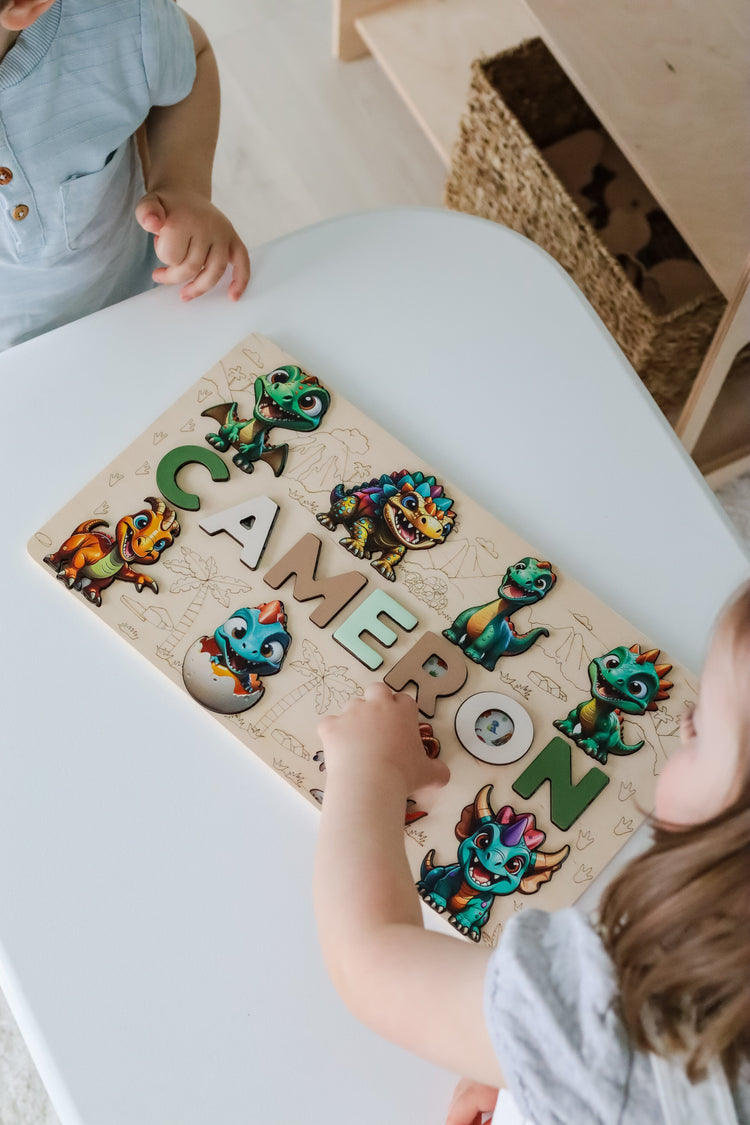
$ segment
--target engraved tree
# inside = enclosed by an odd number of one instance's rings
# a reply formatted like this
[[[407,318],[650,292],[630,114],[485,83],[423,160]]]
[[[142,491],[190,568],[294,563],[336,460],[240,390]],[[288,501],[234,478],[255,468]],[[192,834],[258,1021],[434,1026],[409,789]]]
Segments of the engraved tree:
[[[171,664],[174,651],[194,624],[209,594],[224,607],[228,609],[230,594],[250,591],[250,585],[238,579],[217,575],[217,564],[213,557],[204,558],[188,547],[181,546],[182,557],[165,559],[163,565],[180,576],[169,586],[169,592],[177,594],[195,590],[195,596],[186,610],[167,638],[157,647],[156,654]]]
[[[348,669],[344,666],[327,666],[320,651],[314,643],[307,639],[302,640],[302,659],[291,661],[288,666],[305,675],[305,681],[288,693],[255,724],[251,724],[251,733],[257,737],[264,737],[269,728],[276,723],[286,711],[310,692],[315,691],[314,707],[318,715],[326,714],[332,707],[338,710],[354,695],[363,695],[363,688],[347,675]]]

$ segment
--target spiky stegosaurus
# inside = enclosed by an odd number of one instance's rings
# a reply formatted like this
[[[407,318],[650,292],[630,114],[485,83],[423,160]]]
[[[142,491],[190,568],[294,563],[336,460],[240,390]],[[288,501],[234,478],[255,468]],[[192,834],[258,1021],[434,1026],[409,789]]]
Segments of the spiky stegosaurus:
[[[553,725],[572,740],[588,754],[602,763],[606,763],[608,754],[629,755],[639,750],[644,744],[643,740],[631,745],[625,743],[622,737],[621,714],[643,714],[647,711],[657,710],[657,701],[666,699],[673,684],[664,678],[673,666],[669,664],[656,664],[661,652],[657,649],[641,652],[639,645],[635,644],[628,649],[624,646],[615,647],[609,652],[592,660],[588,669],[591,686],[591,699],[576,706],[565,719],[555,720]]]
[[[339,542],[359,558],[370,558],[376,550],[382,556],[370,564],[389,581],[395,581],[395,567],[408,550],[425,550],[443,542],[453,527],[455,518],[451,500],[432,476],[425,477],[423,473],[400,470],[350,488],[341,483],[336,485],[331,493],[331,504],[328,511],[317,513],[317,519],[331,532],[341,523],[351,532]]]

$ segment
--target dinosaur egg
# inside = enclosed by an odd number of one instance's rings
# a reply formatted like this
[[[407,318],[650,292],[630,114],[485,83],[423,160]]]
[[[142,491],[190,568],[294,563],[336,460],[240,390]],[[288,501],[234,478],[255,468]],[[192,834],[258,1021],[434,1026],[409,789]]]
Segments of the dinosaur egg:
[[[200,703],[213,711],[224,714],[234,714],[247,710],[260,700],[265,691],[263,687],[249,693],[244,690],[239,680],[227,668],[212,663],[210,653],[204,647],[209,638],[204,636],[195,641],[188,650],[184,658],[182,671],[184,684],[190,695]]]

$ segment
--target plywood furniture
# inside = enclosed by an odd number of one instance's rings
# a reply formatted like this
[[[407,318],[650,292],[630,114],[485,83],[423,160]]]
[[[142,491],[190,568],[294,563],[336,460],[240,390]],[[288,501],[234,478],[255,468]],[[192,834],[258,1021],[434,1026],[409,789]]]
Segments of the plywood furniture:
[[[175,289],[149,292],[0,355],[6,429],[0,455],[4,477],[3,626],[10,643],[0,683],[0,981],[63,1125],[131,1125],[135,1122],[241,1125],[251,1121],[357,1121],[359,1125],[443,1120],[455,1077],[409,1056],[361,1028],[342,1007],[324,970],[317,943],[310,889],[318,813],[237,742],[68,595],[26,557],[25,544],[40,526],[236,342],[253,330],[269,334],[429,463],[694,670],[699,667],[710,623],[730,590],[750,572],[750,562],[714,498],[647,393],[567,275],[530,242],[498,225],[439,209],[397,209],[331,220],[271,242],[253,253],[254,277],[246,298],[234,305],[219,291],[184,306]],[[644,559],[680,559],[664,583],[643,582]],[[470,374],[474,411],[462,404],[462,382]],[[501,397],[503,412],[482,408]],[[154,604],[133,593],[144,613]]]
[[[471,62],[477,57],[503,50],[537,33],[535,23],[518,0],[392,0],[334,0],[334,50],[338,57],[348,61],[370,51],[378,61],[424,130],[447,168],[466,100]],[[352,34],[357,36],[357,48],[352,49]]]
[[[724,322],[699,380],[677,423],[700,467],[713,474],[720,459],[722,478],[747,467],[747,444],[729,437],[718,456],[713,438],[698,442],[699,432],[711,411],[710,426],[714,434],[729,433],[738,405],[750,413],[750,386],[720,390],[731,364],[730,347],[750,341],[750,316],[738,297],[750,240],[750,140],[747,60],[750,56],[750,25],[744,0],[720,0],[706,7],[691,0],[661,0],[642,6],[619,0],[604,4],[589,0],[414,0],[378,4],[376,0],[336,0],[336,21],[349,21],[362,46],[371,49],[447,165],[464,106],[471,58],[497,53],[529,36],[541,36],[717,284],[736,313]],[[721,345],[721,368],[712,364]]]
[[[739,473],[750,469],[750,356],[735,379],[727,380],[734,359],[750,338],[750,263],[749,259],[674,429],[686,447],[695,457],[713,487],[718,487]]]

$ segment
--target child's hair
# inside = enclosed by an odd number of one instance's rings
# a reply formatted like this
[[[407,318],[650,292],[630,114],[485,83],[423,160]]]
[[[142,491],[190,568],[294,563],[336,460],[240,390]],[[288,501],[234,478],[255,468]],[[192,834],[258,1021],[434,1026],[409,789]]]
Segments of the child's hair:
[[[712,818],[697,825],[678,829],[655,822],[652,847],[629,863],[603,892],[599,913],[599,929],[618,978],[622,1019],[637,1048],[663,1054],[687,1051],[687,1074],[692,1082],[702,1078],[709,1061],[718,1057],[731,1081],[743,1060],[750,1057],[750,656],[750,583],[744,584],[719,622],[718,637],[732,652],[739,727],[737,794],[731,805]]]

